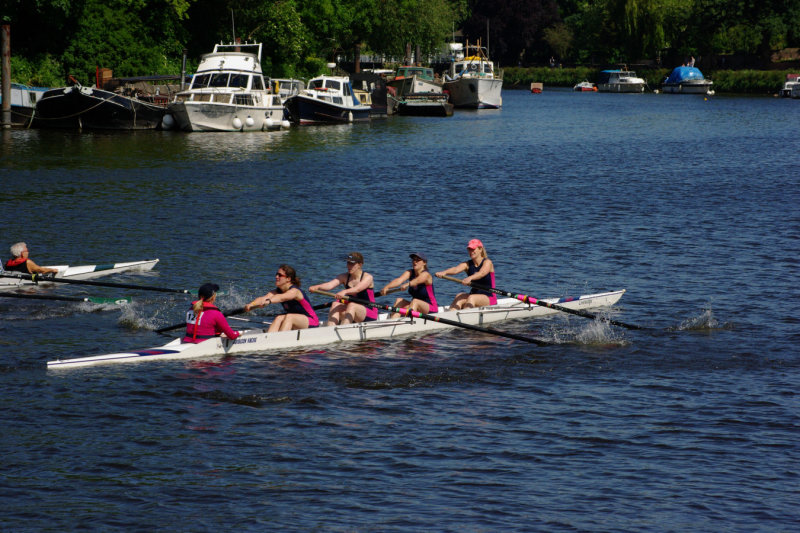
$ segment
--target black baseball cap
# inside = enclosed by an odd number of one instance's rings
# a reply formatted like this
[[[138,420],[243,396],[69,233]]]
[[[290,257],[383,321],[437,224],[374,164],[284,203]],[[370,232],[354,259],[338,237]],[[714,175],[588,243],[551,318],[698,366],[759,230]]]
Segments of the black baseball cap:
[[[219,285],[211,283],[206,283],[201,286],[198,291],[198,296],[205,300],[210,299],[219,289]]]

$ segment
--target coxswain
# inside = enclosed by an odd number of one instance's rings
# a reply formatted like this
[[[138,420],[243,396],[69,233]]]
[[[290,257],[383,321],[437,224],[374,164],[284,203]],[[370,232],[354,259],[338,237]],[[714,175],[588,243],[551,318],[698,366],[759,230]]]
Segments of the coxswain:
[[[230,339],[237,339],[241,334],[230,327],[223,313],[214,305],[219,285],[207,283],[201,286],[198,291],[198,300],[194,301],[186,316],[186,331],[182,343],[200,343],[214,337],[218,337],[223,334]]]

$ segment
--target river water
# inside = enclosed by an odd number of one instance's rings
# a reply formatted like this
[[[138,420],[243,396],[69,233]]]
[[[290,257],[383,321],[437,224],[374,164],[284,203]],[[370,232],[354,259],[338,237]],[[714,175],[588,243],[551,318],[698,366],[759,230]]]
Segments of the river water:
[[[562,342],[545,348],[459,329],[413,338],[281,353],[46,371],[45,361],[161,345],[168,340],[152,330],[181,320],[188,296],[72,285],[39,291],[50,295],[133,296],[127,307],[0,298],[0,397],[2,404],[0,527],[3,531],[121,530],[130,531],[790,531],[800,520],[799,282],[800,218],[798,103],[787,99],[695,96],[584,94],[548,89],[541,95],[506,90],[502,111],[461,112],[444,119],[397,117],[354,126],[308,127],[264,134],[96,133],[20,130],[2,132],[0,211],[4,247],[24,239],[38,264],[87,264],[160,258],[153,273],[115,277],[112,281],[191,289],[211,280],[224,287],[219,306],[232,309],[267,291],[279,263],[293,264],[307,287],[344,271],[344,254],[360,250],[380,287],[408,267],[410,251],[425,252],[434,271],[465,261],[467,240],[481,238],[496,266],[498,287],[545,298],[627,288],[623,299],[605,314],[648,329],[627,330],[572,316],[501,324],[500,329]],[[446,304],[460,288],[456,284],[437,280],[437,294]]]

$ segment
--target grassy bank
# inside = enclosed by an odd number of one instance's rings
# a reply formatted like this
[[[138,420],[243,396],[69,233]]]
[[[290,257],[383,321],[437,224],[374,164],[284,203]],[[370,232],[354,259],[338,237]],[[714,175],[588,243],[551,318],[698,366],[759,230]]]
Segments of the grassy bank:
[[[724,70],[703,72],[705,76],[714,82],[714,88],[717,93],[737,93],[771,95],[777,93],[783,85],[786,74],[794,71]],[[601,69],[588,67],[558,68],[541,67],[529,68],[510,67],[504,69],[504,88],[528,89],[531,82],[540,82],[546,86],[571,87],[580,81],[587,80],[596,83]],[[669,75],[672,69],[636,69],[637,75],[645,79],[650,90],[659,89],[662,81]]]

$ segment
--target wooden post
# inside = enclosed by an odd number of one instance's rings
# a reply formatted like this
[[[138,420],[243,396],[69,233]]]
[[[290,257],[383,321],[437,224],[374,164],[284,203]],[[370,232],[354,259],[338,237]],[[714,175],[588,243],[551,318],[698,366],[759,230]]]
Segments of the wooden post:
[[[5,24],[0,30],[2,34],[0,37],[1,42],[0,47],[2,50],[2,120],[2,128],[11,128],[11,84],[10,53],[10,25]]]

